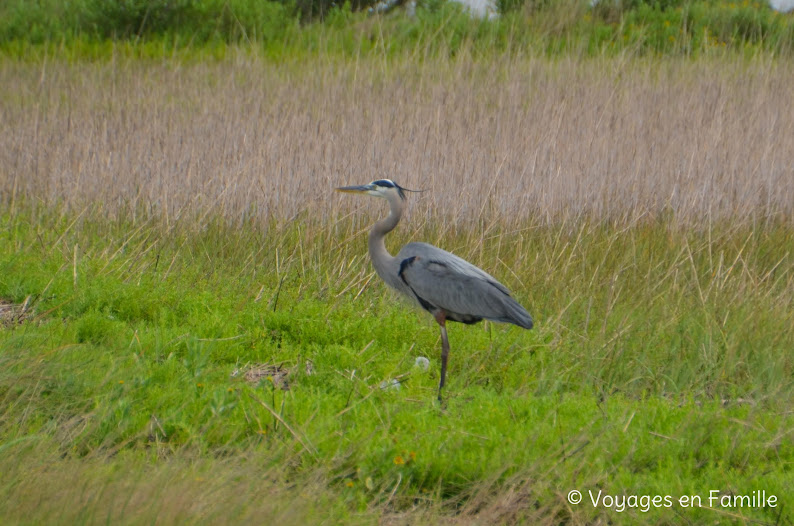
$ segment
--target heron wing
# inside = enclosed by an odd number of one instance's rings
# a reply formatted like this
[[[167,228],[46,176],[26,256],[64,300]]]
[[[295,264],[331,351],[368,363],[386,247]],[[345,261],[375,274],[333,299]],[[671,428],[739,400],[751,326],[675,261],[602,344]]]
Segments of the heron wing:
[[[496,321],[511,323],[530,329],[533,322],[526,310],[512,298],[508,289],[487,273],[461,258],[436,247],[422,243],[410,243],[397,255],[400,263],[399,275],[423,307],[432,312],[436,309],[444,310],[450,319],[471,323],[483,318]]]

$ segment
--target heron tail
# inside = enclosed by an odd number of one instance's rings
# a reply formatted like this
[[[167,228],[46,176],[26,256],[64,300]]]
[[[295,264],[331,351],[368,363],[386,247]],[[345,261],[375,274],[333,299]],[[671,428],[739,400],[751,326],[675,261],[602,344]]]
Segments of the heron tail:
[[[533,328],[534,324],[533,320],[530,314],[522,307],[520,313],[516,313],[517,315],[509,322],[523,328],[529,330]]]
[[[510,323],[528,330],[533,328],[534,324],[532,317],[523,306],[522,306],[511,297],[510,296],[510,301],[505,305],[506,309],[505,316],[495,320],[506,323]]]

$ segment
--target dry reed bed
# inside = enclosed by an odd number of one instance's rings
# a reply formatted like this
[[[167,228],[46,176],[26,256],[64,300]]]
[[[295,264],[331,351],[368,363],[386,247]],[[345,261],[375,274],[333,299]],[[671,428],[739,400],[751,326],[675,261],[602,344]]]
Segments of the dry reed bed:
[[[322,222],[346,215],[353,206],[377,210],[377,204],[338,198],[327,192],[335,185],[389,177],[408,187],[429,190],[414,202],[412,214],[429,218],[439,216],[457,223],[484,219],[509,227],[529,219],[546,223],[569,217],[628,218],[665,212],[684,224],[710,219],[758,220],[773,217],[790,221],[794,207],[794,66],[777,62],[705,59],[693,62],[628,59],[564,60],[506,58],[488,62],[463,58],[453,61],[366,60],[345,62],[319,59],[280,66],[241,55],[220,62],[193,64],[120,60],[101,63],[0,63],[0,200],[7,203],[27,198],[77,207],[100,202],[109,215],[122,210],[162,213],[170,220],[184,213],[219,214],[231,220],[289,219],[307,210]]]

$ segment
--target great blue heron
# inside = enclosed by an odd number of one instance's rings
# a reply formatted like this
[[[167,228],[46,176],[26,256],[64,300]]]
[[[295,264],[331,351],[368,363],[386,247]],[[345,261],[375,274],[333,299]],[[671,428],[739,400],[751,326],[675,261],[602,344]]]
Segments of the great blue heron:
[[[438,399],[442,401],[442,390],[444,386],[449,349],[446,325],[447,320],[471,324],[483,319],[514,324],[526,329],[533,328],[533,320],[529,314],[510,294],[509,290],[486,272],[459,257],[437,247],[422,242],[413,242],[404,246],[395,257],[390,255],[384,244],[384,237],[398,225],[404,209],[405,189],[388,179],[381,179],[362,186],[351,186],[336,188],[341,192],[365,194],[386,199],[391,207],[389,215],[374,224],[369,234],[368,244],[370,257],[377,274],[391,287],[414,301],[433,315],[440,327],[442,344],[441,359],[441,368]]]

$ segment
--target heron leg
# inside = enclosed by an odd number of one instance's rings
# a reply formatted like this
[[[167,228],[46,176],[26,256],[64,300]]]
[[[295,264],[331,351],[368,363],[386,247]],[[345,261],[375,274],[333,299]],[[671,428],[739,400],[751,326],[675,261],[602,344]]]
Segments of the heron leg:
[[[442,348],[441,355],[441,369],[438,396],[439,402],[442,402],[442,392],[445,382],[447,363],[449,352],[449,344],[445,325],[446,317],[445,313],[442,311],[435,315],[436,321],[439,323],[441,331]]]

